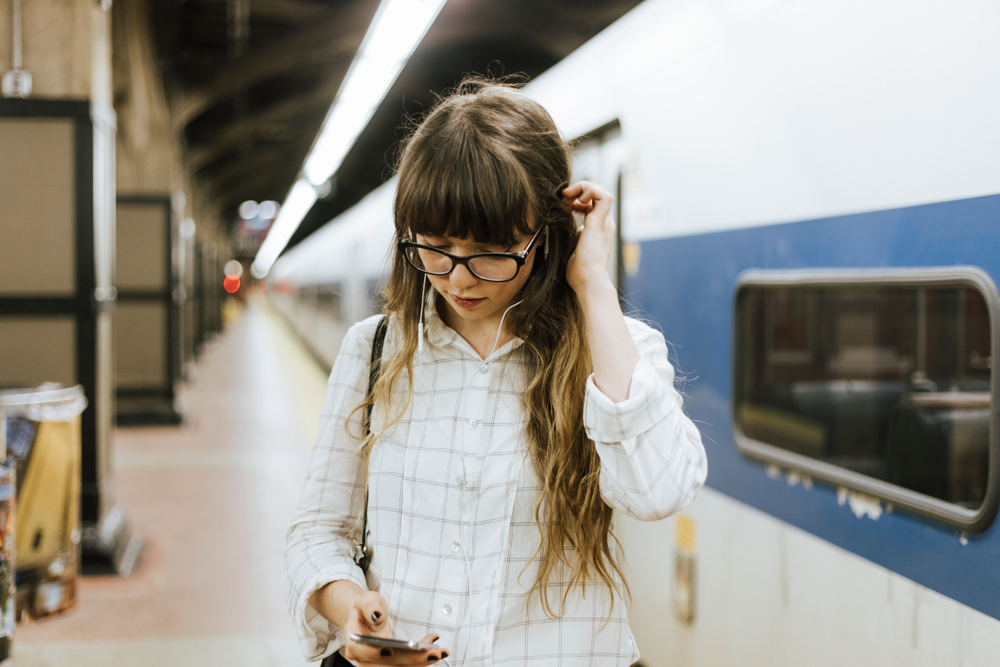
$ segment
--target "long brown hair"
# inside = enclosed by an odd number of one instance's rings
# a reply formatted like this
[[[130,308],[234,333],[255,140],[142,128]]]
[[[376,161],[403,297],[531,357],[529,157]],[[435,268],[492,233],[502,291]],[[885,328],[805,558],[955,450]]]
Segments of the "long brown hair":
[[[394,216],[397,238],[416,233],[474,239],[477,243],[510,246],[542,225],[548,225],[548,255],[537,252],[531,274],[517,298],[523,302],[505,320],[509,332],[525,341],[518,352],[523,354],[529,369],[522,405],[527,416],[526,433],[531,462],[543,489],[534,513],[541,536],[539,573],[528,595],[539,592],[543,609],[550,618],[561,615],[570,591],[578,584],[584,592],[588,583],[599,582],[609,587],[613,609],[617,581],[625,582],[613,553],[612,510],[602,499],[599,488],[601,465],[595,447],[584,432],[583,411],[586,381],[592,369],[582,309],[565,276],[567,263],[576,246],[576,224],[571,212],[562,201],[561,192],[570,182],[571,152],[548,113],[541,106],[509,85],[469,78],[441,100],[415,128],[400,154]],[[371,404],[395,405],[362,445],[364,480],[372,444],[404,415],[412,395],[413,358],[416,352],[423,277],[396,251],[385,295],[386,312],[397,329],[374,392],[358,409]],[[572,572],[557,615],[548,599],[547,586],[561,564]],[[395,386],[403,375],[408,380],[405,393]]]

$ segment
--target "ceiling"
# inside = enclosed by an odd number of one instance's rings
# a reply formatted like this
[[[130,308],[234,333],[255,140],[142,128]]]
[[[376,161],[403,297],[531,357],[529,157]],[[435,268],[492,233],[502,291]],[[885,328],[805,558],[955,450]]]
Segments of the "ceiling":
[[[191,175],[196,197],[219,212],[223,220],[236,219],[238,205],[246,199],[283,201],[299,170],[377,8],[378,0],[152,0],[159,57],[168,97],[172,100],[174,129],[183,138],[186,171]],[[389,178],[405,115],[419,113],[433,104],[434,94],[455,85],[466,73],[539,75],[640,2],[637,0],[449,0],[340,168],[330,194],[318,202],[302,223],[289,245],[293,245]]]

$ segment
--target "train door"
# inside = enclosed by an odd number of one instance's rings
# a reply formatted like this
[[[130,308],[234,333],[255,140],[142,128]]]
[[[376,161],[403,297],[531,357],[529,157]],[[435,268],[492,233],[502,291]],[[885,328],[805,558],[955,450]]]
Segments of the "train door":
[[[622,253],[622,232],[624,224],[622,217],[622,184],[625,161],[625,147],[619,122],[616,120],[579,138],[574,144],[573,181],[585,180],[593,182],[609,190],[615,195],[614,214],[616,225],[616,238],[609,269],[610,277],[620,293],[624,290],[624,263]]]

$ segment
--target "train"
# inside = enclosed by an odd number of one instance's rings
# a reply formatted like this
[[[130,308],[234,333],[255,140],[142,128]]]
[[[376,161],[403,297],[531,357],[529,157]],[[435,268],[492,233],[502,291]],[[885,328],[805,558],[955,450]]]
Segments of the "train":
[[[615,519],[632,593],[630,623],[645,666],[995,665],[1000,644],[1000,438],[997,384],[1000,307],[1000,4],[983,0],[646,0],[524,88],[547,108],[575,149],[574,176],[599,183],[616,193],[617,246],[610,270],[628,308],[660,327],[672,349],[688,412],[702,432],[710,464],[706,488],[684,512],[658,523]],[[348,326],[375,311],[393,242],[392,180],[278,259],[270,276],[270,298],[328,367]]]

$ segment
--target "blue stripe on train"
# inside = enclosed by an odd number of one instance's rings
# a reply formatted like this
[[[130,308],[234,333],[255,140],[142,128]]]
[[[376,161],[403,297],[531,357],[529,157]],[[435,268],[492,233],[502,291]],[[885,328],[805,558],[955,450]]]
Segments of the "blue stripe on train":
[[[970,265],[981,267],[1000,285],[1000,195],[793,223],[643,242],[639,272],[626,281],[630,303],[660,324],[668,341],[676,348],[680,372],[688,376],[686,409],[702,430],[709,458],[709,486],[993,617],[1000,618],[1000,518],[983,534],[969,536],[967,546],[961,545],[957,529],[898,511],[876,520],[857,519],[847,507],[838,505],[835,489],[818,483],[811,491],[766,476],[764,465],[739,455],[733,438],[730,409],[732,303],[738,274],[745,269],[792,269],[816,267],[900,267]]]

